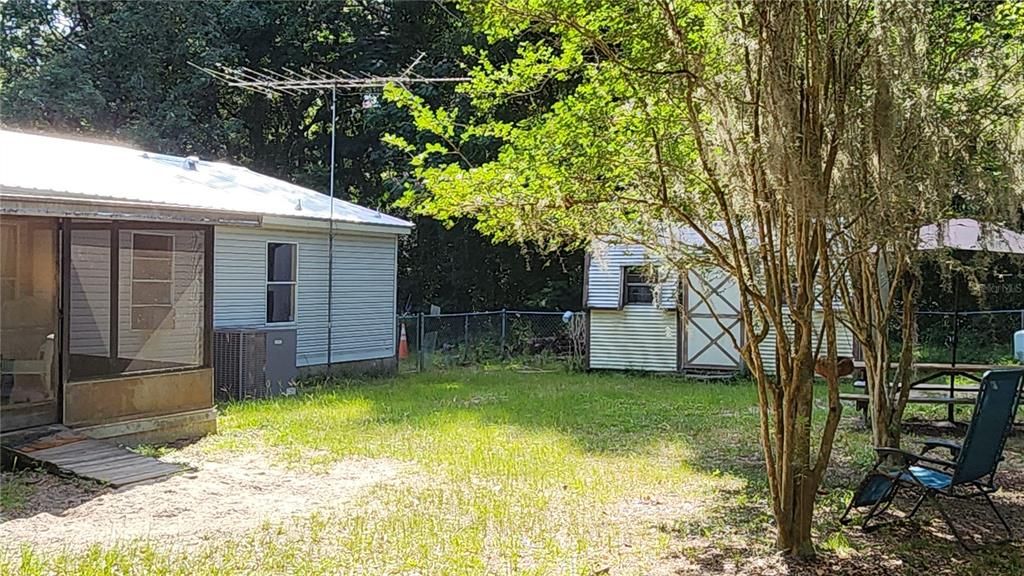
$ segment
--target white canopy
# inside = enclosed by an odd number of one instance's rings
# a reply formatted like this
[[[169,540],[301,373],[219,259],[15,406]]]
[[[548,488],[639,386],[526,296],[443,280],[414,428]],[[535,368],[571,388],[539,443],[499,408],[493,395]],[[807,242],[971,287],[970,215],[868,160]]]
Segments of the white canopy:
[[[997,252],[1001,253],[1024,254],[1024,235],[997,225],[980,223],[974,219],[953,219],[937,224],[928,225],[920,228],[918,250],[932,250],[944,248],[956,250]]]

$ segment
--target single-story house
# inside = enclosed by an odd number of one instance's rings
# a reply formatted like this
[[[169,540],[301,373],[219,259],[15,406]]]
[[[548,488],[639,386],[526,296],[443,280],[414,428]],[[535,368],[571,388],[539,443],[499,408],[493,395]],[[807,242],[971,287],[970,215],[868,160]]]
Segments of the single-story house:
[[[294,363],[293,371],[314,371],[343,366],[388,370],[395,368],[397,239],[412,228],[409,222],[236,166],[223,163],[149,153],[125,147],[0,130],[0,384],[0,428],[5,431],[59,423],[98,438],[115,438],[127,442],[156,442],[205,433],[215,428],[214,395],[215,331],[237,328],[291,331],[294,353],[276,362]]]
[[[584,307],[589,313],[589,368],[722,375],[743,372],[744,364],[733,340],[741,343],[743,336],[740,316],[738,287],[734,279],[723,271],[707,270],[690,270],[682,280],[677,271],[663,266],[662,261],[641,246],[596,241],[587,255],[584,285]],[[759,347],[766,368],[772,372],[776,364],[774,331],[770,331]],[[853,337],[847,328],[840,326],[837,337],[840,356],[853,356]]]

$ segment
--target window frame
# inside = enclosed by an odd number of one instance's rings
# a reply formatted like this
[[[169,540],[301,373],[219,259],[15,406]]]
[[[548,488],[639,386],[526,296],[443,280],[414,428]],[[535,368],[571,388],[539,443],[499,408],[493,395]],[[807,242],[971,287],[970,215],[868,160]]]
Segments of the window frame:
[[[176,238],[174,232],[155,232],[147,230],[128,230],[130,236],[129,275],[128,305],[129,311],[129,330],[153,332],[165,329],[174,329],[174,319],[171,317],[172,326],[144,327],[136,327],[134,313],[136,308],[152,308],[159,307],[168,309],[168,316],[172,316],[174,309],[175,263]],[[135,239],[139,236],[155,236],[166,237],[170,239],[169,260],[169,278],[165,280],[150,280],[144,279],[136,280],[135,275],[136,254]],[[142,304],[138,305],[134,303],[135,282],[168,284],[168,305],[154,304]],[[152,260],[159,260],[161,259],[148,258]]]
[[[269,293],[271,285],[288,285],[292,287],[291,294],[291,304],[292,319],[285,321],[271,321],[269,317],[270,310],[266,306],[266,298],[264,298],[264,320],[266,326],[284,326],[295,325],[298,320],[298,277],[299,245],[298,241],[292,241],[268,239],[265,243],[264,258],[264,269],[265,295]],[[269,280],[270,272],[270,256],[269,249],[272,244],[277,245],[287,245],[293,247],[292,262],[292,281],[273,281]]]
[[[621,302],[622,306],[631,305],[648,306],[652,306],[656,303],[657,297],[657,292],[656,287],[658,283],[648,280],[645,266],[639,265],[622,266]],[[630,287],[647,287],[650,293],[650,300],[631,300],[629,293]],[[630,282],[629,275],[639,276],[644,280],[641,282]]]

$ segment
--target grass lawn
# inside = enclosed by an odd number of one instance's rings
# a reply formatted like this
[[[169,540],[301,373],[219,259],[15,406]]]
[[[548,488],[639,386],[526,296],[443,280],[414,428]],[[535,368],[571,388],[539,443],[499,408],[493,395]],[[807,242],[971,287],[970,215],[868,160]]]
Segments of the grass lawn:
[[[313,470],[355,457],[404,461],[414,470],[405,481],[373,486],[344,508],[266,524],[241,537],[184,548],[165,541],[138,540],[67,551],[26,547],[0,554],[0,574],[225,574],[229,573],[402,574],[823,574],[1024,574],[1024,545],[1020,542],[989,547],[983,555],[961,552],[930,513],[918,523],[864,535],[856,529],[838,527],[837,520],[853,486],[874,455],[852,409],[847,410],[825,492],[821,497],[816,531],[822,555],[816,564],[785,563],[771,551],[771,524],[757,436],[756,395],[749,383],[713,383],[631,375],[452,371],[323,388],[292,398],[224,406],[219,433],[185,450],[209,454],[243,453],[257,448],[271,450],[281,465]],[[1003,477],[1010,481],[1009,514],[1024,515],[1024,440],[1012,438]],[[16,489],[5,490],[4,502],[25,497]]]
[[[31,492],[31,487],[20,474],[11,474],[5,482],[0,483],[0,511],[16,509],[23,505],[27,496]]]

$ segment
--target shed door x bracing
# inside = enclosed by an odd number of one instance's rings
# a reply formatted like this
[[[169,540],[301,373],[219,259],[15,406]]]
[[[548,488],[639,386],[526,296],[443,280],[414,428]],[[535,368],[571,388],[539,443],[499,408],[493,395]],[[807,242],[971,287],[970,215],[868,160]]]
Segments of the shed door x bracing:
[[[687,275],[687,284],[683,301],[683,337],[680,341],[682,346],[681,356],[683,369],[691,368],[736,370],[742,366],[741,356],[733,341],[741,342],[742,331],[739,307],[739,294],[737,284],[733,278],[724,272],[715,270],[702,272],[690,271]],[[733,338],[728,337],[731,331]]]

